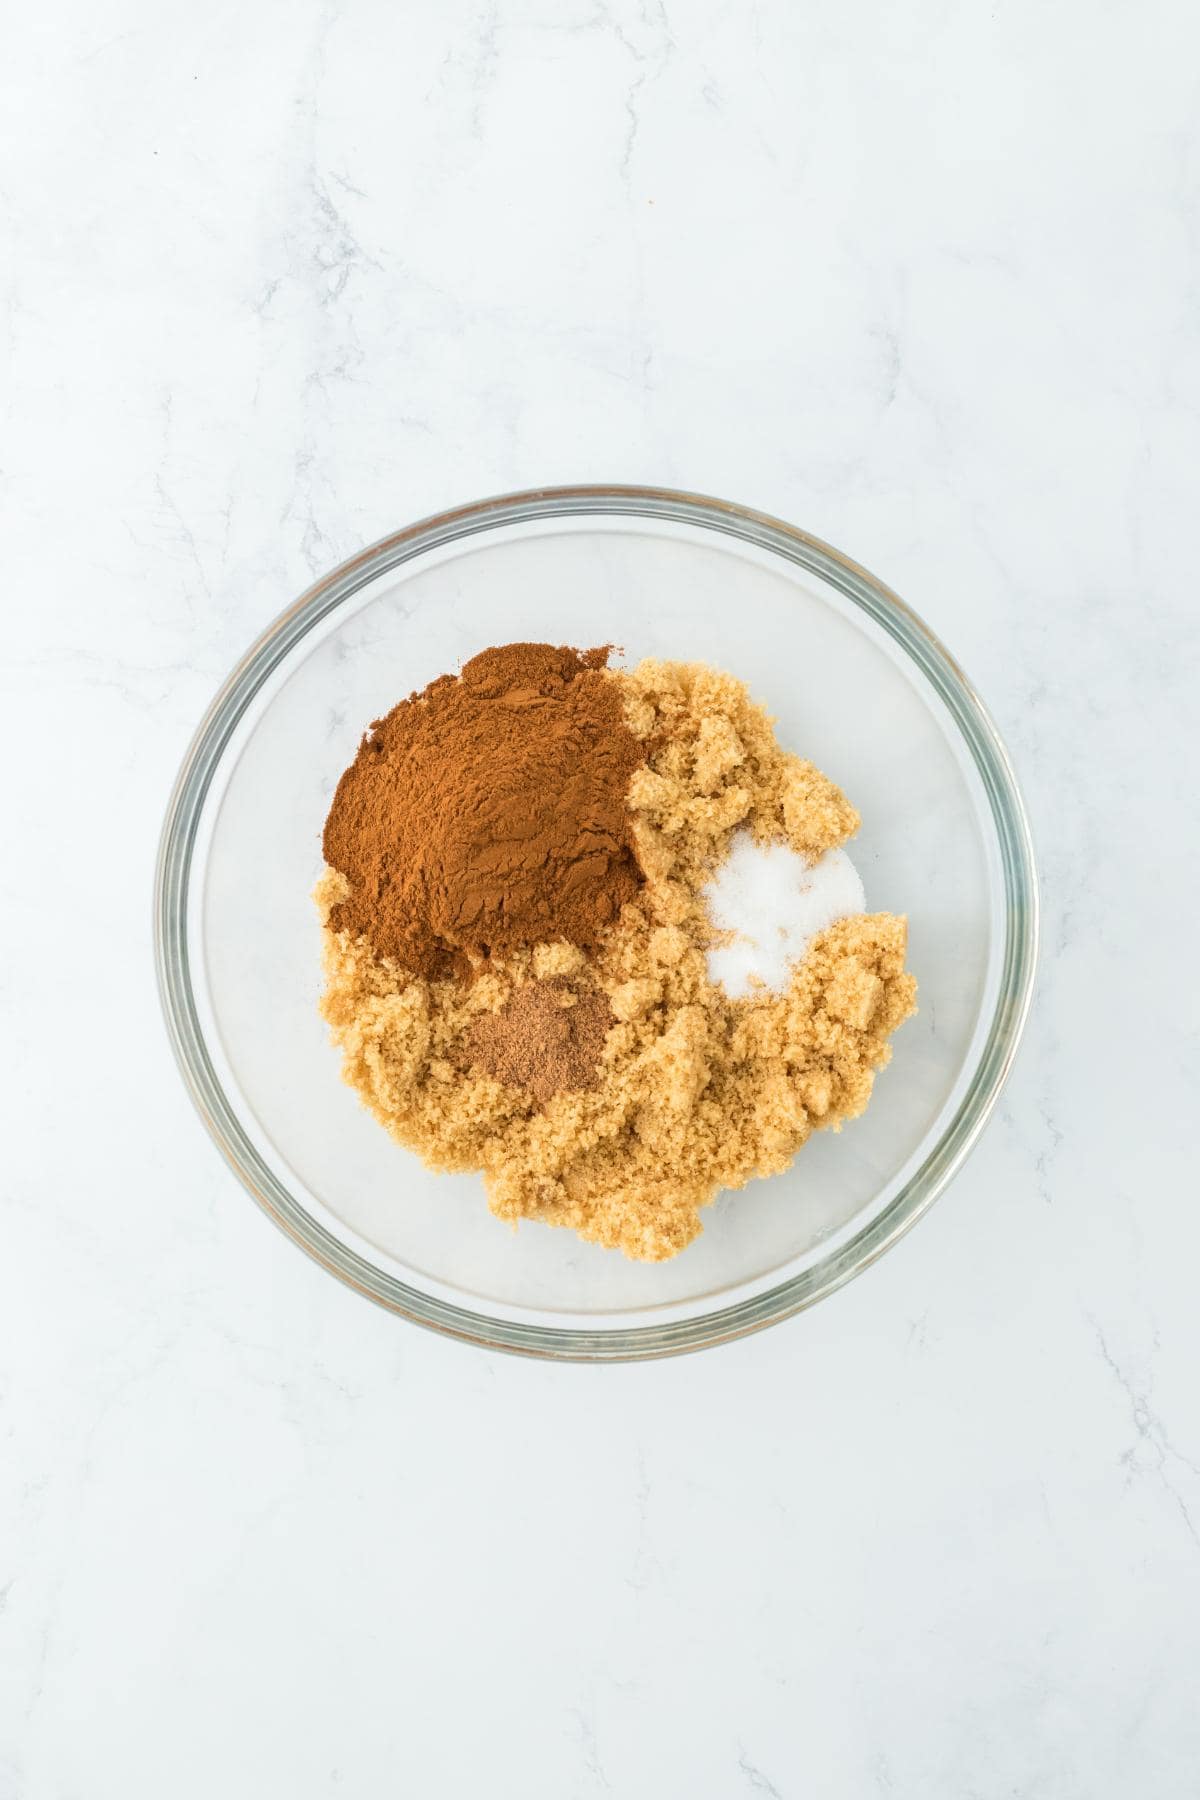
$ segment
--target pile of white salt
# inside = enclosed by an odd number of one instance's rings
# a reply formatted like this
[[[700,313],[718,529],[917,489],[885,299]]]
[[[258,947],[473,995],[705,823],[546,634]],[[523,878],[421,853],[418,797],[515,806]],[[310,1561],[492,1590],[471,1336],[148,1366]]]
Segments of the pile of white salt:
[[[865,912],[865,893],[859,874],[843,849],[832,849],[812,864],[785,844],[759,845],[745,831],[736,833],[727,858],[703,891],[713,925],[733,936],[708,951],[709,978],[733,999],[750,996],[758,986],[781,992],[788,984],[792,967],[801,960],[811,940],[837,920]]]

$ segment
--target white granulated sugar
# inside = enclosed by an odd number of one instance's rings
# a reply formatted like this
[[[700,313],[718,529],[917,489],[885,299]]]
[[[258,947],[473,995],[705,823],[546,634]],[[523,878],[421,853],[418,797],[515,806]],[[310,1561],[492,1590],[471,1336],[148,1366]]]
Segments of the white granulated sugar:
[[[831,850],[813,864],[784,844],[757,845],[747,832],[738,832],[733,839],[727,859],[703,890],[712,922],[720,930],[736,933],[732,941],[708,951],[709,978],[735,1000],[750,995],[758,985],[781,992],[786,987],[792,966],[802,958],[811,939],[837,920],[865,911],[864,884],[849,857],[840,849]]]

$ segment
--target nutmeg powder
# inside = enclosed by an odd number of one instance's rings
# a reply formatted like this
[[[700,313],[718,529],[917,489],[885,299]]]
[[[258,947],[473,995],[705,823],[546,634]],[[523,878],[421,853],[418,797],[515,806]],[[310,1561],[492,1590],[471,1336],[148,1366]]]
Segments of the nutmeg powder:
[[[598,1067],[607,1034],[615,1021],[607,996],[599,988],[576,994],[562,977],[533,981],[517,988],[501,1010],[478,1017],[467,1035],[468,1062],[500,1082],[527,1089],[540,1107],[558,1092],[587,1091],[598,1086]]]
[[[643,884],[626,800],[631,778],[649,751],[625,723],[620,687],[605,668],[609,651],[518,643],[487,649],[467,662],[459,677],[442,676],[374,722],[338,786],[323,834],[324,857],[348,882],[348,894],[330,916],[332,930],[368,938],[375,953],[426,979],[472,972],[486,959],[557,938],[590,949]]]

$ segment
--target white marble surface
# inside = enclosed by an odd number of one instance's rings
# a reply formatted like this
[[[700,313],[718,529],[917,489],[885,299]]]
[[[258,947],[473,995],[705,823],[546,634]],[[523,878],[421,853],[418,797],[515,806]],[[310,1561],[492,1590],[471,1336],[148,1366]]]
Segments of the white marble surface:
[[[9,17],[3,68],[0,297],[5,818],[0,1307],[0,1795],[5,1800],[303,1800],[344,1795],[823,1797],[1192,1796],[1200,1784],[1200,1433],[1196,1110],[1195,483],[1200,454],[1200,26],[1174,0],[1006,4],[534,0],[257,0],[251,5],[69,0]],[[1035,1019],[1000,1116],[955,1186],[906,1242],[843,1294],[782,1328],[699,1359],[597,1372],[493,1358],[409,1329],[333,1283],[257,1214],[207,1141],[169,1061],[151,976],[148,899],[157,828],[175,766],[212,689],[249,639],[313,574],[396,525],[464,498],[547,482],[611,478],[682,485],[760,504],[834,541],[898,587],[944,635],[983,689],[1018,759],[1041,847],[1047,944]]]

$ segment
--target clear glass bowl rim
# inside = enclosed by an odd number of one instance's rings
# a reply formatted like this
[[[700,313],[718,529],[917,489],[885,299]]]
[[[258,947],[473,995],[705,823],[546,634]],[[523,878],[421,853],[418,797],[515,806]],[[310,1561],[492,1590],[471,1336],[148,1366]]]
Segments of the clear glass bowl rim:
[[[1030,828],[1011,762],[988,712],[955,660],[914,611],[880,581],[841,553],[793,525],[737,504],[669,489],[595,485],[543,488],[486,499],[421,520],[369,547],[314,583],[254,643],[220,689],[197,728],[175,782],[163,827],[155,879],[155,950],[158,984],[170,1041],[188,1091],[211,1135],[246,1189],[270,1217],[317,1262],[357,1291],[411,1321],[475,1345],[554,1360],[625,1361],[676,1354],[738,1338],[797,1313],[840,1287],[876,1260],[915,1223],[950,1182],[982,1132],[1011,1068],[1030,1007],[1037,961],[1038,895]],[[985,787],[997,835],[1006,901],[1006,925],[998,1000],[977,1066],[959,1107],[922,1163],[884,1209],[825,1259],[763,1293],[691,1318],[610,1330],[565,1328],[498,1318],[449,1304],[393,1277],[341,1243],[310,1215],[258,1154],[216,1074],[202,1033],[192,983],[187,924],[188,892],[197,828],[213,777],[230,737],[263,683],[308,632],[375,577],[436,547],[502,526],[584,515],[669,520],[702,527],[770,550],[822,578],[874,620],[922,671],[952,714]]]

